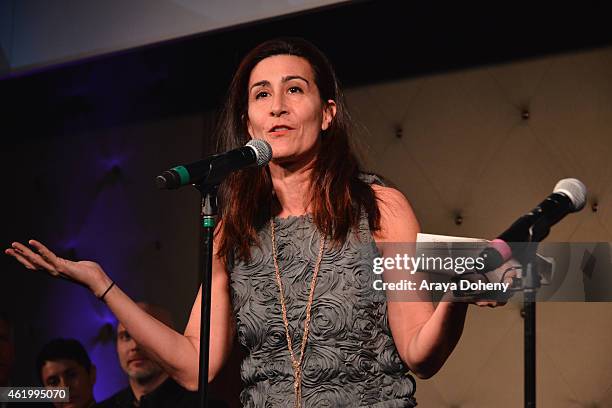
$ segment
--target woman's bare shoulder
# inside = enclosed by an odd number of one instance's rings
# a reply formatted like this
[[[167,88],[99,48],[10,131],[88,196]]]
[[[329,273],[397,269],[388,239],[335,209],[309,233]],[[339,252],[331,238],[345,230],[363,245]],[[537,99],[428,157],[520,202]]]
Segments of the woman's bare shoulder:
[[[392,242],[414,242],[416,238],[416,234],[420,231],[420,227],[411,205],[403,193],[395,188],[372,184],[372,188],[375,193],[381,215],[381,230],[377,232],[374,236],[377,242],[381,242],[385,241]]]

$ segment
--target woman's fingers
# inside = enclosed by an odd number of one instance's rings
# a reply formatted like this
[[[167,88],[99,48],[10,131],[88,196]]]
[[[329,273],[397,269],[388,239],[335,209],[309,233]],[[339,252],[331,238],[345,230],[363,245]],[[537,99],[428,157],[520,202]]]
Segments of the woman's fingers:
[[[503,306],[508,302],[502,301],[476,301],[475,304],[481,307],[490,307],[494,308],[495,307]]]
[[[34,270],[38,269],[38,268],[12,248],[10,248],[5,250],[6,254],[14,257],[14,258],[28,269]]]
[[[29,240],[28,243],[35,248],[38,253],[48,264],[52,265],[55,270],[60,273],[64,272],[65,263],[62,258],[57,257],[54,253],[41,243],[35,240]]]
[[[22,244],[18,242],[14,242],[12,245],[12,249],[19,255],[27,261],[34,266],[34,269],[45,269],[55,276],[58,273],[54,266],[47,261],[40,255],[34,252],[29,248]]]
[[[107,285],[106,280],[99,278],[106,276],[101,268],[97,263],[86,261],[75,262],[59,257],[40,242],[35,240],[29,240],[28,242],[32,247],[32,249],[18,242],[13,242],[10,248],[5,250],[5,253],[13,257],[27,268],[37,270],[42,269],[56,277],[62,278],[89,288],[99,280],[105,285]]]

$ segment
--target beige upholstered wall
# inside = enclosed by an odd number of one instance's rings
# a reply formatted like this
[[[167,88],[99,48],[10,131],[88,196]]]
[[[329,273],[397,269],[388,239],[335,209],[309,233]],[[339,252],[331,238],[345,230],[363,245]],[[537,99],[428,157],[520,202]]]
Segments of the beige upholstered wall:
[[[362,139],[368,147],[367,156],[371,168],[392,180],[411,201],[424,232],[490,238],[501,232],[517,217],[532,208],[551,192],[555,182],[566,177],[578,177],[588,186],[591,200],[581,213],[569,216],[553,230],[548,240],[578,242],[612,242],[612,49],[608,48],[429,76],[350,89],[347,98]],[[612,303],[542,303],[538,305],[537,342],[538,405],[545,407],[612,407]],[[471,307],[460,344],[441,371],[430,380],[418,381],[417,399],[422,407],[515,407],[523,405],[523,322],[518,304],[496,309]],[[571,272],[579,282],[582,271],[577,268]],[[591,210],[592,202],[597,202],[597,212]],[[460,225],[455,222],[458,215],[463,219]]]

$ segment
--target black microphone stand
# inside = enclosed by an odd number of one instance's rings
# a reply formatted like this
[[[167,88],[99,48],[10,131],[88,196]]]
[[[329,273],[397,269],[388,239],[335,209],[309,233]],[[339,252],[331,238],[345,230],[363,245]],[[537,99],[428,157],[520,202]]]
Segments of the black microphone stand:
[[[536,258],[538,246],[541,241],[549,235],[551,222],[547,219],[544,219],[533,225],[529,230],[529,236],[520,260],[522,266],[521,287],[523,294],[524,342],[524,403],[525,408],[536,408],[536,308],[537,292],[541,285],[541,278],[538,272]]]
[[[535,260],[537,248],[537,243],[531,242],[527,247],[527,253],[522,263],[522,288],[524,297],[523,302],[524,324],[524,403],[525,408],[536,408],[536,303],[537,291],[541,285],[541,280],[537,269]]]
[[[202,246],[203,250],[201,282],[202,286],[200,328],[199,379],[199,385],[198,389],[199,395],[200,407],[204,408],[208,407],[208,391],[209,343],[210,333],[212,268],[213,248],[214,230],[216,225],[217,207],[217,196],[218,184],[211,185],[201,181],[193,186],[200,191],[202,197],[201,204],[202,238]]]

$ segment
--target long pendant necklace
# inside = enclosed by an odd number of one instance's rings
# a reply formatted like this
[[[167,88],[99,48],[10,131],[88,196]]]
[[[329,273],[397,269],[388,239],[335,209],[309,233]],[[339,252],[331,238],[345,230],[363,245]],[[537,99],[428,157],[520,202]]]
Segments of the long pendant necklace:
[[[273,258],[275,269],[276,282],[279,289],[279,299],[281,304],[282,314],[287,340],[294,376],[294,380],[295,402],[294,407],[301,408],[301,389],[302,367],[309,329],[311,317],[311,308],[313,301],[316,282],[324,250],[325,242],[325,236],[322,232],[320,235],[320,245],[319,252],[310,286],[309,298],[306,307],[306,315],[304,323],[304,331],[301,343],[299,360],[295,355],[289,330],[289,324],[287,316],[287,310],[277,257],[276,249],[275,230],[275,224],[272,218],[270,224],[272,246]]]

